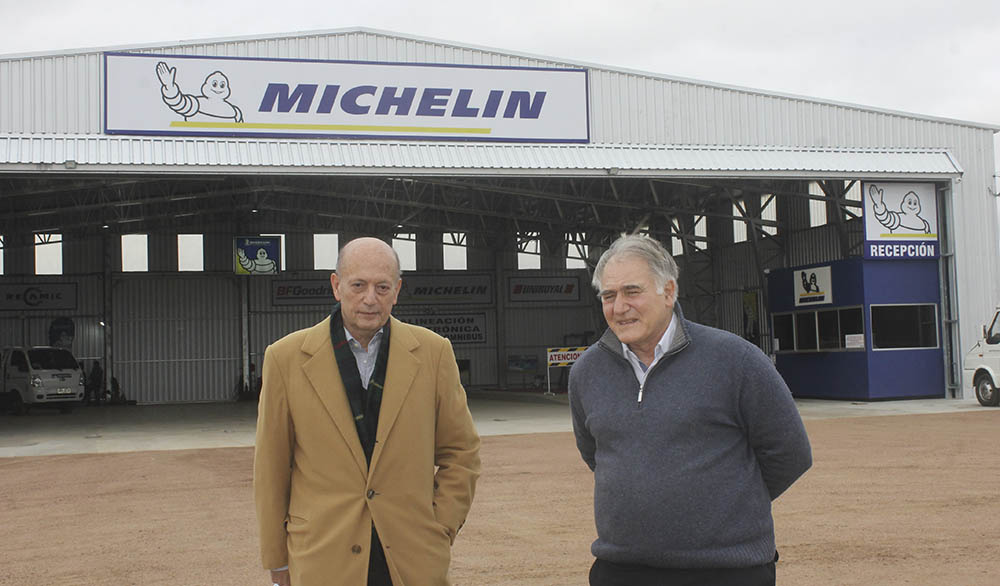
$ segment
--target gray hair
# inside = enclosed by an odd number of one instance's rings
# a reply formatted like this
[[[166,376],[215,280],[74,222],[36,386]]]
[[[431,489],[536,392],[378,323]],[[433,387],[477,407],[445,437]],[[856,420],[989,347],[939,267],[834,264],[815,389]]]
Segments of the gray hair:
[[[595,268],[592,283],[595,290],[600,291],[604,269],[609,262],[620,257],[631,256],[645,261],[651,271],[658,293],[662,293],[667,283],[673,280],[676,284],[679,272],[676,262],[659,241],[646,235],[638,234],[628,234],[620,237],[602,254]]]

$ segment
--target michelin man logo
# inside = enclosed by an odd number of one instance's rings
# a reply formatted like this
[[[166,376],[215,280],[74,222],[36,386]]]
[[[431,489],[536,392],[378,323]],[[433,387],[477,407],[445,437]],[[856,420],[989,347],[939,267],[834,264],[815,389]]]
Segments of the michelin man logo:
[[[267,251],[263,248],[259,248],[256,253],[256,257],[251,259],[246,254],[242,248],[237,249],[239,265],[250,274],[277,274],[277,266],[274,260],[269,258]]]
[[[163,61],[157,63],[156,72],[161,84],[162,101],[175,112],[184,117],[185,121],[193,119],[200,120],[229,120],[238,123],[244,122],[241,110],[228,100],[231,93],[229,78],[219,70],[208,75],[201,87],[201,95],[183,94],[176,82],[176,68],[170,67]]]
[[[920,216],[921,210],[921,204],[918,195],[913,191],[906,192],[900,203],[900,208],[899,212],[888,210],[884,200],[884,192],[875,185],[870,185],[869,194],[872,202],[875,219],[892,233],[901,228],[915,233],[930,234],[931,230],[929,222]]]
[[[807,294],[812,292],[819,293],[820,289],[817,281],[817,277],[815,272],[811,273],[811,275],[808,279],[806,272],[802,270],[801,277],[802,287]]]

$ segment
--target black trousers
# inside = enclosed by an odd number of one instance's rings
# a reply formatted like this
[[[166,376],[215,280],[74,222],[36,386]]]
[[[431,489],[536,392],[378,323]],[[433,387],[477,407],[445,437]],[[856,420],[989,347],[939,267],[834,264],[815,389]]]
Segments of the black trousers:
[[[383,548],[381,544],[380,539],[373,524],[372,531],[372,539],[369,563],[369,568],[367,586],[392,586],[391,578]]]
[[[690,569],[679,569],[657,568],[639,565],[619,564],[596,559],[590,571],[590,586],[775,586],[775,562],[762,565],[748,568]]]

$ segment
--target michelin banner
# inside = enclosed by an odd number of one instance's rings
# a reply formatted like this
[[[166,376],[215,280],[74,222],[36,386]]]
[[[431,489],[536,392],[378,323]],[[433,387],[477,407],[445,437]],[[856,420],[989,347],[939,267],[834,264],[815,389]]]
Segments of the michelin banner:
[[[935,185],[931,183],[896,183],[875,182],[863,183],[865,236],[864,255],[865,259],[925,259],[938,257],[938,222]]]
[[[386,63],[117,53],[105,53],[105,130],[106,134],[289,137],[378,138],[531,142],[589,142],[587,70],[434,64]]]

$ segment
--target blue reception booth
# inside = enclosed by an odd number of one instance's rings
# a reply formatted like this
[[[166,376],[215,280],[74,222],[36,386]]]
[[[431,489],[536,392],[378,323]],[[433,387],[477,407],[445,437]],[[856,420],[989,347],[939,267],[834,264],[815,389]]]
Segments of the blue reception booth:
[[[777,368],[796,397],[870,401],[876,400],[945,397],[944,362],[941,340],[939,271],[937,259],[874,260],[856,259],[772,271],[768,276],[768,291]]]

